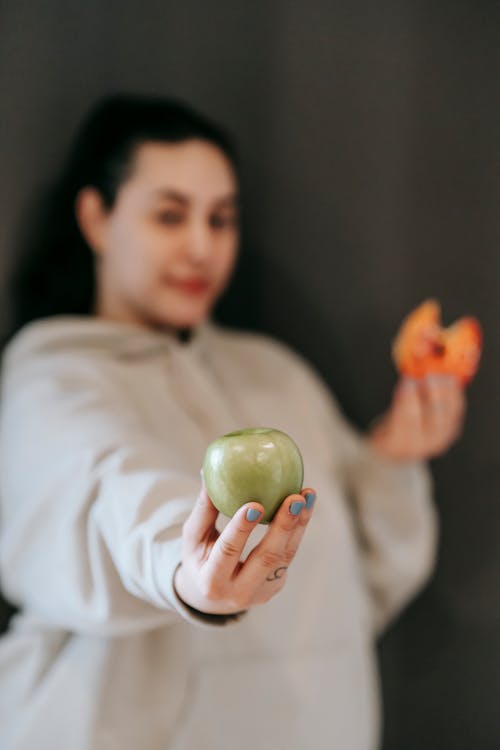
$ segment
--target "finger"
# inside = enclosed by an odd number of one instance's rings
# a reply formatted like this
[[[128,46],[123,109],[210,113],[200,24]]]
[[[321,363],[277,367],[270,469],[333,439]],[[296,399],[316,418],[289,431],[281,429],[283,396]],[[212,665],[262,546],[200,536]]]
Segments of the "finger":
[[[317,497],[317,492],[312,488],[308,487],[302,489],[301,493],[300,493],[306,502],[306,506],[303,512],[309,512],[310,515],[311,513]]]
[[[422,400],[420,388],[418,381],[412,378],[404,378],[400,382],[395,390],[391,412],[391,418],[394,422],[394,426],[404,434],[420,434],[423,424],[423,413]]]
[[[465,414],[466,403],[463,389],[454,375],[433,375],[425,379],[423,386],[425,413],[424,425],[425,425],[426,440],[430,455],[435,457],[442,454],[457,440],[461,433]]]
[[[432,401],[433,399],[444,400],[448,399],[452,391],[455,387],[456,380],[453,376],[448,374],[430,373],[424,378],[422,380],[423,391],[426,398]]]
[[[298,523],[293,531],[291,535],[286,549],[287,555],[291,555],[295,556],[308,524],[313,514],[313,511],[317,496],[316,491],[312,488],[304,488],[300,493],[306,502],[306,505],[300,514]]]
[[[430,375],[423,379],[422,388],[424,403],[424,427],[430,437],[439,441],[442,436],[448,431],[449,422],[453,417],[453,408],[450,400],[451,394],[450,380],[448,376],[438,375]]]
[[[465,416],[466,408],[466,398],[464,389],[456,378],[452,376],[447,388],[447,400],[449,405],[452,418],[455,422],[461,424]]]
[[[296,549],[289,547],[292,535],[301,522],[301,516],[306,506],[306,502],[303,496],[299,494],[294,494],[287,497],[280,507],[270,524],[268,533],[252,551],[241,569],[238,578],[243,587],[250,589],[260,586],[265,579],[279,569],[286,570],[294,556]]]
[[[203,485],[192,511],[185,523],[183,527],[183,540],[187,551],[192,551],[213,534],[215,529],[215,522],[218,515],[218,511],[213,504],[204,485]]]
[[[251,532],[256,526],[262,517],[264,510],[263,506],[255,502],[249,502],[240,508],[220,534],[213,547],[205,564],[205,574],[210,578],[227,580],[232,577],[236,569],[240,567],[240,559]]]
[[[451,444],[457,441],[462,432],[466,409],[466,399],[464,390],[456,377],[450,376],[443,393],[443,398],[447,407],[447,421],[444,430],[442,450],[446,450]]]

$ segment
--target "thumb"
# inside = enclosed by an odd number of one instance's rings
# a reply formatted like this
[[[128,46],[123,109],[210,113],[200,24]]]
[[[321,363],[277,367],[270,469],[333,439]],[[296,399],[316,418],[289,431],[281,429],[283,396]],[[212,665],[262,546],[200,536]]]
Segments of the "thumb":
[[[218,514],[218,511],[213,504],[207,492],[205,485],[203,484],[196,502],[192,510],[183,527],[183,533],[184,541],[187,546],[191,550],[195,548],[205,539],[212,534]]]

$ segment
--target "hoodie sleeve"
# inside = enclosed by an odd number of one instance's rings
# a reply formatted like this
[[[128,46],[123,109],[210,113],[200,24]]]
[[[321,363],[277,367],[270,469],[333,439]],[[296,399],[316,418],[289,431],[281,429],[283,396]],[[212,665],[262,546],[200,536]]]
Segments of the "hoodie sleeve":
[[[432,495],[432,483],[429,469],[424,462],[396,463],[381,457],[372,449],[367,439],[345,419],[329,389],[309,365],[301,359],[296,358],[297,388],[302,388],[303,398],[307,393],[307,404],[322,432],[327,454],[331,459],[331,469],[343,488],[354,525],[361,564],[361,570],[370,604],[374,633],[380,633],[427,581],[435,565],[438,523]]]
[[[83,356],[38,355],[5,358],[0,421],[0,493],[2,504],[0,558],[3,591],[12,602],[40,620],[71,631],[110,635],[120,635],[185,620],[212,627],[225,622],[227,618],[204,617],[183,604],[173,589],[173,575],[181,559],[181,530],[199,492],[199,478],[176,468],[176,460],[168,455],[168,447],[152,438],[115,383],[108,382],[92,360]]]
[[[432,485],[430,473],[426,465],[420,462],[393,463],[377,455],[366,439],[359,435],[348,425],[340,426],[343,418],[339,417],[338,428],[345,450],[339,468],[357,532],[363,572],[372,605],[374,632],[380,634],[427,582],[435,566],[438,528],[437,515],[432,498]]]

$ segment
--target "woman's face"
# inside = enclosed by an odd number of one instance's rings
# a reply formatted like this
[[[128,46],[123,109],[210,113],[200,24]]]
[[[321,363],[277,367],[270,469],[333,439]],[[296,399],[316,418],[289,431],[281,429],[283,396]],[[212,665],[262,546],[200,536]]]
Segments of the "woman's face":
[[[236,259],[238,240],[237,190],[236,177],[229,161],[220,149],[208,142],[194,139],[176,144],[148,142],[138,147],[133,160],[131,175],[122,185],[111,210],[105,211],[96,190],[85,189],[80,196],[79,216],[84,218],[82,227],[96,254],[97,291],[95,313],[99,316],[124,322],[157,328],[165,327],[182,328],[196,326],[208,317],[217,299],[226,287]]]

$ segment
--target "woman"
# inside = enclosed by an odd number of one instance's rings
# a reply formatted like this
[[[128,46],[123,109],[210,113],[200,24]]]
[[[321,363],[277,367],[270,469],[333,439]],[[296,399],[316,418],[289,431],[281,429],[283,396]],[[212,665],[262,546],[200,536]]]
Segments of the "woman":
[[[369,436],[359,436],[344,420],[324,385],[300,357],[266,336],[221,329],[209,320],[214,304],[229,282],[238,246],[238,179],[234,154],[227,136],[201,116],[174,102],[117,96],[101,103],[84,125],[59,188],[37,261],[30,258],[17,283],[18,317],[25,324],[9,343],[4,356],[1,422],[2,575],[5,593],[20,609],[0,648],[0,746],[20,750],[127,750],[261,748],[362,750],[377,747],[379,725],[373,640],[425,581],[434,563],[436,528],[427,472],[420,460],[444,452],[459,434],[464,412],[464,396],[454,380],[404,381],[397,386],[391,406]],[[287,498],[265,535],[258,523],[263,508],[250,498],[223,530],[198,474],[207,444],[220,434],[251,425],[275,426],[295,438],[303,454],[307,481],[315,486]],[[242,565],[239,558],[252,533],[253,550]]]

